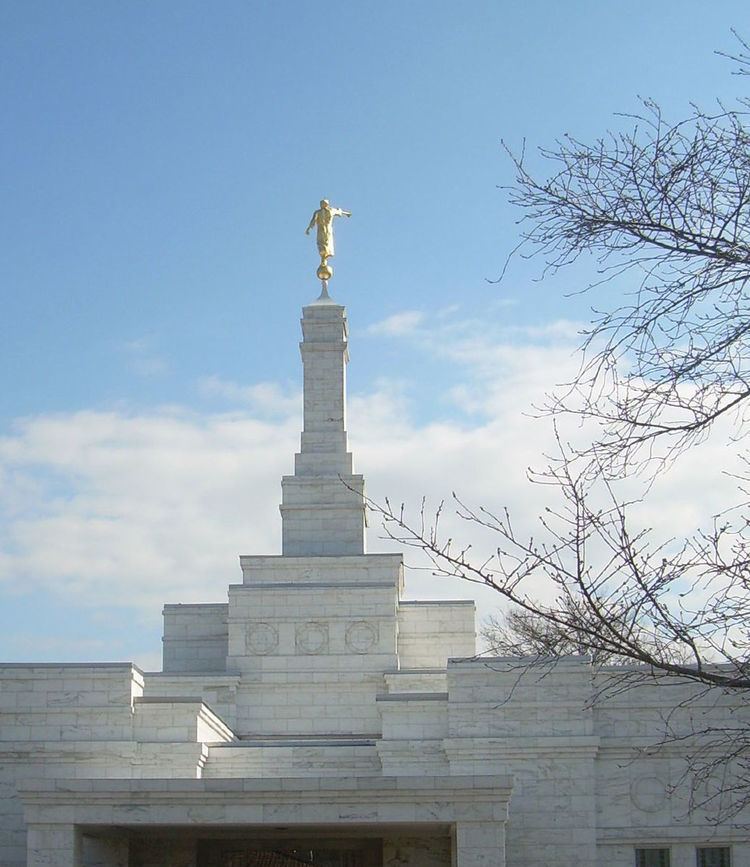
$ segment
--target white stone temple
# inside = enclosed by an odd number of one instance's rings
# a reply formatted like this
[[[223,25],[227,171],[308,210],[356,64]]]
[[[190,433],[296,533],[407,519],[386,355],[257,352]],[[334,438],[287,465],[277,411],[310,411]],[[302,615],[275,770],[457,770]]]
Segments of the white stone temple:
[[[143,672],[133,664],[0,664],[0,866],[5,867],[353,867],[718,867],[750,865],[748,834],[739,819],[717,824],[716,799],[694,798],[682,741],[661,743],[667,714],[676,731],[729,719],[734,707],[707,694],[674,711],[696,688],[653,679],[631,690],[601,690],[601,680],[617,673],[595,671],[584,657],[567,657],[543,668],[512,658],[476,658],[474,603],[403,601],[403,557],[367,552],[363,476],[355,474],[347,447],[345,373],[349,355],[345,307],[323,298],[303,309],[304,425],[293,474],[282,478],[282,554],[241,556],[242,583],[229,584],[227,602],[164,606],[163,672]]]

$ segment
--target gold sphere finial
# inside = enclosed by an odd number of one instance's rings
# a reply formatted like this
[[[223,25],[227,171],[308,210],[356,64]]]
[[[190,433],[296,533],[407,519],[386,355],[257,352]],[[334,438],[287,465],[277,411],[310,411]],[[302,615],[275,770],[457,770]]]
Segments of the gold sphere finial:
[[[318,266],[316,273],[317,277],[322,281],[326,281],[330,280],[333,275],[333,267],[324,261]]]

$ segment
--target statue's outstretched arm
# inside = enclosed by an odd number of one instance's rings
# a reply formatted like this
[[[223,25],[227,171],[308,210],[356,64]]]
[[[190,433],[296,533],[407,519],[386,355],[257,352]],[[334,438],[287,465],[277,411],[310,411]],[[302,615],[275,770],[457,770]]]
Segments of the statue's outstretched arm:
[[[351,212],[340,208],[330,208],[334,216],[344,216],[349,217],[351,216]]]

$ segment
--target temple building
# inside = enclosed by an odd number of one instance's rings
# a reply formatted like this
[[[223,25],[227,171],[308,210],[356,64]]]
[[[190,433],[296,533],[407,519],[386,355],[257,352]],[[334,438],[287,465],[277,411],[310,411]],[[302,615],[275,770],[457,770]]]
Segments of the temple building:
[[[686,684],[650,680],[630,690],[602,690],[600,679],[616,673],[594,669],[585,657],[565,657],[542,671],[525,659],[476,657],[474,602],[404,601],[402,555],[367,553],[363,476],[356,474],[347,445],[345,370],[349,358],[346,309],[325,296],[303,308],[304,423],[293,473],[282,478],[282,554],[240,556],[241,582],[229,584],[227,601],[164,606],[163,671],[146,673],[133,664],[0,664],[0,865],[6,867],[366,867],[696,867],[750,866],[750,844],[739,820],[716,823],[715,799],[697,800],[683,778],[690,772],[680,740],[661,743],[666,713],[676,731],[695,725],[696,716],[720,726],[734,709]]]

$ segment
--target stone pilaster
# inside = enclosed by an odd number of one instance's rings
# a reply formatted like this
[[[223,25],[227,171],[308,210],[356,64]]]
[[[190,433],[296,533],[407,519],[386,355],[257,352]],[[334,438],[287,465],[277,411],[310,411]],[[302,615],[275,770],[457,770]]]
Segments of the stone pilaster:
[[[304,370],[304,423],[300,451],[295,457],[295,475],[282,478],[282,552],[284,556],[325,556],[360,555],[365,552],[365,512],[363,496],[364,482],[362,476],[352,474],[352,456],[347,450],[346,417],[346,365],[348,361],[346,308],[326,300],[303,307],[301,352]]]
[[[505,853],[505,826],[503,822],[495,821],[460,821],[455,824],[454,833],[453,867],[502,867],[506,864]]]
[[[27,867],[81,867],[82,863],[81,833],[73,824],[29,823],[27,827]]]

